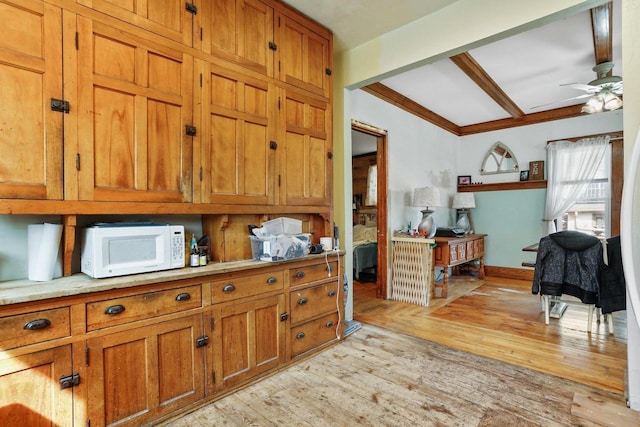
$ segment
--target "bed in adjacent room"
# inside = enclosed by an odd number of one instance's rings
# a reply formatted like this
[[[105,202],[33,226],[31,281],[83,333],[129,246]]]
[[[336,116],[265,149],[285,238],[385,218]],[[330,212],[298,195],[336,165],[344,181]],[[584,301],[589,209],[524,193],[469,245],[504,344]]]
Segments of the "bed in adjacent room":
[[[370,280],[375,281],[376,276],[377,258],[377,225],[368,226],[361,224],[356,224],[353,229],[353,251],[354,273],[354,279],[361,281],[365,281]]]

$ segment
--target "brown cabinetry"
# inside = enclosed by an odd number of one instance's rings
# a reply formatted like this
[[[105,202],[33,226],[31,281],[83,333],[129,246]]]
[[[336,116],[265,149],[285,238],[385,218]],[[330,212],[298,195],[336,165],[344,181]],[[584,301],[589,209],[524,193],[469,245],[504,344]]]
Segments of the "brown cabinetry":
[[[285,321],[282,317],[285,312],[284,293],[251,301],[238,303],[216,304],[211,311],[211,335],[212,339],[211,352],[213,363],[213,372],[208,379],[211,383],[209,389],[217,391],[243,382],[280,365],[285,361]]]
[[[137,425],[169,413],[204,398],[204,350],[199,343],[203,330],[201,313],[144,327],[135,328],[87,340],[88,415],[92,425]]]
[[[291,328],[289,332],[289,341],[290,345],[289,354],[291,358],[298,357],[308,351],[322,346],[341,337],[343,328],[340,319],[343,303],[340,288],[339,278],[340,274],[337,267],[337,262],[319,263],[290,269],[289,273],[291,286],[291,290],[289,294],[289,309],[291,324]]]
[[[331,111],[330,104],[325,101],[292,89],[283,90],[280,118],[281,127],[279,139],[282,143],[281,164],[281,182],[280,203],[288,205],[329,205],[331,201],[332,154],[331,125]]]
[[[106,24],[79,16],[77,20],[79,45],[78,80],[78,116],[77,129],[79,161],[78,170],[79,199],[97,201],[185,202],[192,201],[192,137],[186,135],[186,126],[192,124],[193,58],[178,50],[168,48]]]
[[[19,426],[40,427],[56,425],[61,426],[68,426],[73,425],[73,388],[61,388],[60,379],[71,374],[72,369],[71,344],[50,349],[38,351],[7,359],[0,359],[0,426]],[[8,331],[2,328],[3,334]]]
[[[0,15],[4,21],[0,33],[0,78],[2,89],[0,114],[2,153],[0,157],[0,199],[63,199],[63,114],[51,110],[52,99],[62,100],[62,11],[58,8],[43,2],[8,1],[0,3]]]

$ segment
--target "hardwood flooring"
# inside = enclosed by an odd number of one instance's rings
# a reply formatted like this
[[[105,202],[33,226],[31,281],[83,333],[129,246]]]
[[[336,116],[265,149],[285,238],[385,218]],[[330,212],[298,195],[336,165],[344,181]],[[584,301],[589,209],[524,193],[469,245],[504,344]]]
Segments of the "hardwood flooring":
[[[614,394],[521,367],[474,355],[435,343],[364,323],[362,328],[334,346],[202,408],[169,422],[170,427],[215,426],[434,426],[522,427],[546,426],[637,426],[640,422],[640,415],[629,410],[625,414],[618,412],[619,397]]]
[[[624,382],[626,363],[626,317],[623,312],[614,313],[614,329],[611,335],[606,322],[594,323],[591,334],[587,333],[587,306],[571,305],[560,319],[551,319],[549,325],[545,325],[539,297],[530,293],[530,282],[488,277],[482,280],[469,276],[457,276],[450,281],[448,299],[432,298],[430,306],[426,307],[389,300],[375,299],[375,283],[354,283],[354,319],[361,322],[379,326],[476,354],[543,372],[622,395],[624,391]]]

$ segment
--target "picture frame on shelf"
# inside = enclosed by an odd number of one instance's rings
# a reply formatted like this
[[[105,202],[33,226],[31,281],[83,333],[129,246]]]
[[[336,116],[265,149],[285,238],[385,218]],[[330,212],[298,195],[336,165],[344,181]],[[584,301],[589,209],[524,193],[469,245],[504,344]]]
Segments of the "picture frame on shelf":
[[[524,170],[520,171],[520,181],[528,181],[529,179],[529,170]]]
[[[471,176],[458,176],[457,180],[457,184],[460,185],[467,185],[471,184]]]
[[[529,179],[532,180],[544,180],[544,163],[543,159],[538,161],[531,161],[529,164]]]

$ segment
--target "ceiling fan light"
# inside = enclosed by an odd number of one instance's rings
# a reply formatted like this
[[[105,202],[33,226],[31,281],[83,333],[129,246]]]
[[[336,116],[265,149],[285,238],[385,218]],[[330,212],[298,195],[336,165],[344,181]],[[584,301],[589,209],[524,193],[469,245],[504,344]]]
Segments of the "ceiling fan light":
[[[601,112],[603,111],[603,100],[601,96],[594,96],[582,107],[581,112],[591,114]]]
[[[597,109],[590,105],[586,104],[584,105],[583,105],[581,109],[581,113],[593,114],[598,112]]]

